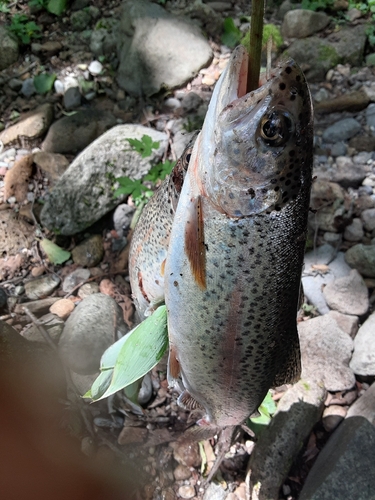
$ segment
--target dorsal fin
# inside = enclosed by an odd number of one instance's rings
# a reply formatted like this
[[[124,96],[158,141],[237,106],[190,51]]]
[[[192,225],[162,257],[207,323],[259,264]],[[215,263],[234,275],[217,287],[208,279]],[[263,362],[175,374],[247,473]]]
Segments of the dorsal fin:
[[[186,224],[185,233],[185,249],[190,265],[193,276],[196,282],[201,289],[206,289],[206,258],[205,254],[206,250],[204,242],[204,230],[202,204],[202,200],[201,195],[191,201],[189,208],[189,216]]]

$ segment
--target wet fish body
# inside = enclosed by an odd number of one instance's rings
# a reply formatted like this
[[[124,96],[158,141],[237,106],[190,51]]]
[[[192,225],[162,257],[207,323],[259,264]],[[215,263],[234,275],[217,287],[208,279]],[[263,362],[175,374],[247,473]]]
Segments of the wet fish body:
[[[300,356],[296,320],[305,242],[312,169],[312,114],[310,94],[304,77],[298,66],[290,60],[281,64],[263,86],[249,94],[245,94],[247,59],[246,51],[240,46],[233,53],[227,68],[215,88],[203,128],[194,145],[185,178],[175,207],[171,212],[164,273],[164,291],[167,308],[170,346],[168,379],[171,385],[184,388],[178,401],[189,408],[201,408],[203,412],[202,424],[224,427],[240,424],[256,410],[270,387],[294,381],[300,375]],[[154,270],[162,265],[155,259]]]

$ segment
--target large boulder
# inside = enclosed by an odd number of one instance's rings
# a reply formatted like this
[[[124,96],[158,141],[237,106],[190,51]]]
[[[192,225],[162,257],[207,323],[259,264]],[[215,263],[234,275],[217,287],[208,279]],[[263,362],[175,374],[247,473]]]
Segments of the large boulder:
[[[212,51],[207,41],[203,36],[198,27],[183,19],[166,12],[160,5],[143,0],[134,1],[125,0],[123,6],[123,13],[120,24],[118,42],[118,57],[120,62],[118,70],[118,82],[120,86],[132,95],[153,95],[163,88],[170,89],[180,87],[195,76],[198,71],[209,64],[212,58]]]

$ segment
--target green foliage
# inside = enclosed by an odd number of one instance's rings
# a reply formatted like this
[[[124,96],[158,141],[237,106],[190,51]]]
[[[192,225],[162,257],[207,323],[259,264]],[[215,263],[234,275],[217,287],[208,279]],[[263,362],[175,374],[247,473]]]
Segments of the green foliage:
[[[280,30],[276,25],[272,24],[266,24],[263,26],[262,45],[264,48],[267,44],[268,40],[272,37],[272,42],[278,49],[283,43],[283,39]],[[241,44],[248,48],[250,43],[250,33],[249,30],[241,40]]]
[[[143,135],[141,139],[142,140],[134,139],[126,139],[134,150],[141,154],[142,158],[150,157],[153,150],[158,148],[161,142],[157,141],[153,142],[151,137],[146,135]]]
[[[40,33],[41,29],[35,22],[29,20],[27,16],[23,14],[15,14],[11,19],[9,30],[24,44],[28,44],[32,41],[30,40],[41,37]]]
[[[256,417],[253,417],[248,420],[248,426],[258,435],[270,422],[272,417],[276,411],[276,405],[273,399],[270,391],[269,390],[266,396],[259,408],[260,415]]]
[[[100,400],[113,394],[118,391],[130,386],[140,379],[154,367],[160,361],[168,346],[167,315],[166,305],[157,308],[155,312],[122,338],[107,349],[102,356],[100,368],[101,372],[97,379],[94,382],[91,388],[83,397],[90,398],[94,401]],[[134,390],[130,390],[128,393],[134,400]],[[133,385],[133,389],[137,387]]]
[[[232,18],[229,17],[224,20],[223,27],[224,32],[221,38],[222,43],[231,48],[233,48],[240,43],[246,47],[249,47],[250,39],[250,31],[247,31],[245,35],[243,35],[239,28],[236,27]],[[281,46],[283,42],[283,39],[280,30],[276,25],[272,24],[265,24],[263,27],[262,44],[263,48],[266,45],[270,37],[272,37],[273,43],[277,48]]]
[[[242,32],[235,26],[233,19],[234,18],[228,17],[223,21],[223,33],[221,37],[222,43],[228,47],[233,48],[238,45],[242,37]]]
[[[57,16],[61,15],[66,9],[67,7],[67,0],[32,0],[27,4],[31,7],[40,7]]]
[[[9,1],[7,0],[0,0],[0,13],[9,13],[10,11],[9,7],[8,6]]]
[[[301,7],[303,9],[311,10],[314,11],[321,10],[325,10],[330,8],[333,6],[334,0],[302,0]]]
[[[145,175],[141,180],[134,180],[127,176],[124,176],[116,179],[119,185],[119,186],[115,191],[113,196],[118,197],[124,195],[131,195],[137,207],[138,206],[143,204],[152,196],[153,192],[151,188],[143,183],[148,182],[156,183],[159,180],[164,180],[167,175],[171,172],[174,166],[174,162],[167,160],[165,162],[159,163],[151,168],[147,175]],[[153,150],[158,148],[161,142],[155,141],[153,142],[151,137],[144,135],[141,140],[135,139],[127,139],[132,148],[140,154],[144,158],[150,156]]]
[[[37,93],[41,94],[45,94],[51,90],[57,75],[54,74],[43,73],[34,77],[34,85],[37,92]]]
[[[348,9],[355,8],[366,14],[370,12],[375,15],[375,0],[368,0],[365,2],[355,2],[351,1],[350,0]]]
[[[49,240],[45,238],[41,240],[40,244],[43,250],[46,254],[49,261],[53,264],[58,265],[63,263],[69,259],[72,253],[64,250],[54,243]]]
[[[375,47],[375,26],[373,25],[369,25],[366,30],[366,32],[365,32],[368,38],[368,41],[371,47]]]

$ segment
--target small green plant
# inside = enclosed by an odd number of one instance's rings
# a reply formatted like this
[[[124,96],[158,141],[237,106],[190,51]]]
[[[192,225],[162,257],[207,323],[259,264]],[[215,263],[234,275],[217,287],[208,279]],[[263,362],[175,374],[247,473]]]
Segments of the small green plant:
[[[150,182],[155,183],[159,180],[164,180],[167,175],[171,172],[174,166],[174,162],[167,160],[153,166],[150,170],[142,179],[134,180],[127,176],[120,177],[116,179],[119,185],[115,191],[113,196],[118,197],[124,195],[131,195],[136,206],[138,207],[146,203],[153,193],[152,189],[144,182]],[[160,144],[159,140],[154,142],[150,136],[144,135],[141,140],[135,139],[127,139],[133,150],[137,151],[143,158],[151,156],[152,151],[158,148]]]
[[[315,11],[320,10],[324,10],[329,9],[333,6],[334,0],[302,0],[301,7],[303,9]]]
[[[367,36],[369,44],[371,47],[375,47],[375,26],[373,25],[369,25],[366,30],[365,32]]]
[[[152,141],[152,137],[145,135],[143,135],[141,139],[142,140],[134,139],[126,139],[134,150],[141,154],[142,158],[145,158],[151,156],[152,151],[160,146],[160,142],[158,141]]]
[[[29,44],[33,38],[34,39],[41,37],[41,28],[33,21],[29,21],[29,19],[26,15],[22,14],[15,14],[11,19],[11,23],[8,29],[24,44]]]
[[[246,47],[249,47],[250,39],[250,33],[248,30],[244,36],[240,29],[236,27],[232,18],[229,17],[224,20],[223,27],[224,32],[221,38],[222,43],[232,48],[240,43]],[[263,48],[266,45],[270,37],[272,37],[273,43],[278,49],[282,44],[283,40],[280,30],[276,25],[272,24],[265,24],[263,27],[262,44]]]
[[[0,0],[0,13],[9,13],[10,11],[10,10],[8,6],[8,0]]]
[[[34,85],[37,92],[38,93],[43,95],[50,91],[52,89],[56,76],[55,74],[43,73],[34,77]]]
[[[32,0],[27,4],[31,7],[40,7],[48,11],[49,12],[58,16],[60,15],[66,10],[67,6],[67,0]]]

